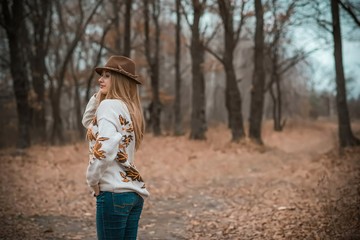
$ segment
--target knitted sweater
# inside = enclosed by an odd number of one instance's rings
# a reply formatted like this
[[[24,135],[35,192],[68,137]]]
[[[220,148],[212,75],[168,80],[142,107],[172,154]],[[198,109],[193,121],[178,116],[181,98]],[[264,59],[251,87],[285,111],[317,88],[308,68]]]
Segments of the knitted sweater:
[[[88,185],[94,190],[97,184],[101,191],[106,191],[118,193],[125,192],[136,192],[143,197],[150,196],[146,188],[143,180],[134,164],[135,146],[135,135],[129,112],[125,103],[120,100],[114,99],[107,99],[102,101],[97,109],[94,95],[87,104],[82,123],[87,129],[87,138],[89,142],[89,164],[87,170],[86,177]]]

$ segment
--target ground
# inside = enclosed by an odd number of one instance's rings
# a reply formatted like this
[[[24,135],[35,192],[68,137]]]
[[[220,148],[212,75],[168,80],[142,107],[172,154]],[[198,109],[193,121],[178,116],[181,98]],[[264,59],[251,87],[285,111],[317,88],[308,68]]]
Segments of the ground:
[[[338,152],[336,135],[337,131],[335,123],[325,121],[307,122],[294,120],[289,122],[284,131],[280,133],[272,131],[270,123],[266,123],[263,129],[263,138],[265,145],[260,147],[246,140],[236,144],[230,142],[230,132],[223,126],[211,127],[208,132],[206,141],[190,141],[187,136],[177,137],[167,136],[156,138],[148,134],[136,156],[136,164],[142,175],[152,196],[146,200],[139,228],[139,239],[268,239],[360,239],[359,231],[360,227],[359,195],[360,191],[360,147]],[[0,213],[0,239],[81,239],[92,240],[96,239],[95,222],[95,200],[90,194],[85,182],[85,172],[87,164],[87,147],[85,142],[59,147],[35,146],[24,152],[8,149],[0,151],[1,208]],[[354,124],[355,133],[360,133],[360,124]]]

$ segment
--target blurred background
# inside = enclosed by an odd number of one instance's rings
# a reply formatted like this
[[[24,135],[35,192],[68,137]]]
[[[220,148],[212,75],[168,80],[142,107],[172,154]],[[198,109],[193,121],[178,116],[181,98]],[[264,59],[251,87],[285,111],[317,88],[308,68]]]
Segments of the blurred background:
[[[87,1],[5,0],[1,2],[0,55],[0,106],[1,118],[0,147],[13,146],[26,147],[32,144],[62,144],[82,140],[84,136],[84,129],[81,123],[82,114],[89,98],[98,90],[97,83],[98,76],[93,71],[94,67],[103,65],[111,55],[123,55],[131,57],[137,64],[137,71],[145,83],[140,89],[148,130],[156,135],[169,134],[179,135],[190,132],[190,138],[205,139],[207,128],[221,123],[227,124],[232,132],[232,139],[237,140],[248,134],[261,141],[261,134],[253,134],[246,127],[259,129],[258,119],[274,121],[274,131],[282,131],[289,119],[315,119],[324,118],[335,121],[338,117],[336,95],[340,91],[340,104],[345,104],[347,109],[338,114],[347,115],[345,121],[349,126],[349,119],[360,119],[360,26],[359,22],[360,6],[359,1],[343,0],[334,1],[338,15],[340,34],[333,30],[334,16],[331,10],[331,1],[285,0],[262,0],[262,12],[255,9],[254,1],[205,1],[135,0],[121,1],[111,0]],[[335,70],[335,62],[343,64],[338,76]],[[342,54],[334,56],[335,40]],[[337,89],[336,78],[340,84]]]
[[[0,8],[0,239],[96,239],[95,214],[96,202],[89,192],[85,179],[88,162],[88,148],[81,119],[88,100],[99,89],[94,67],[104,65],[111,55],[124,55],[136,60],[137,71],[144,83],[139,89],[147,128],[143,143],[136,155],[136,164],[151,194],[145,203],[139,229],[139,239],[360,239],[360,161],[360,140],[360,2],[355,0],[88,0],[1,0]]]

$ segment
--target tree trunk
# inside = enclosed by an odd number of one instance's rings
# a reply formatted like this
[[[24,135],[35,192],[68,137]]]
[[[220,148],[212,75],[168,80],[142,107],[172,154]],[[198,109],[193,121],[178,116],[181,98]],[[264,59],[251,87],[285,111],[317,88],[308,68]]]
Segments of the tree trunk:
[[[279,75],[276,79],[275,83],[277,99],[276,104],[276,108],[275,123],[275,131],[282,131],[284,126],[284,121],[282,124],[282,99],[281,84],[280,86],[281,80]]]
[[[79,84],[77,78],[76,80],[75,87],[74,92],[75,90],[75,98],[76,116],[76,124],[80,140],[84,135],[84,128],[82,124],[82,116],[81,103],[79,89]]]
[[[269,90],[273,105],[272,108],[273,125],[275,131],[277,123],[276,117],[277,107],[276,100],[277,102],[275,94],[273,90],[273,85],[270,85]]]
[[[84,128],[82,124],[82,113],[81,106],[80,89],[79,91],[80,87],[79,81],[75,73],[74,66],[73,62],[72,65],[72,77],[74,81],[74,96],[75,94],[74,102],[75,106],[76,124],[76,129],[78,130],[79,138],[80,140],[84,135]]]
[[[155,38],[154,47],[151,46],[150,33],[150,28],[149,5],[149,1],[147,0],[144,3],[144,10],[145,32],[145,53],[150,69],[150,73],[152,92],[152,100],[150,110],[150,115],[153,132],[155,136],[161,136],[161,128],[160,121],[162,105],[160,101],[159,94],[159,63],[160,41],[160,27],[158,22],[160,13],[160,4],[158,0],[151,2],[152,8],[152,17],[155,27]],[[150,51],[153,49],[153,52]]]
[[[201,64],[203,64],[204,60],[204,50],[202,45],[193,44],[191,47],[192,48],[191,52],[192,60],[192,77],[193,75],[192,84],[192,105],[191,126],[191,130],[190,139],[203,140],[206,138],[205,133],[207,129],[206,123],[205,106],[205,85],[204,76],[201,68]]]
[[[232,141],[236,142],[245,136],[243,124],[242,109],[242,105],[240,92],[238,88],[234,69],[233,64],[233,57],[228,57],[230,58],[225,57],[224,61],[224,65],[226,77],[226,107],[228,111],[229,117],[229,126],[232,132]],[[232,56],[232,52],[228,54],[226,51],[225,56]]]
[[[65,142],[65,140],[63,132],[63,127],[61,115],[60,101],[60,97],[62,96],[55,96],[59,94],[55,94],[51,97],[52,111],[53,125],[51,137],[51,142],[53,145],[64,144]]]
[[[46,67],[45,60],[48,50],[48,38],[51,31],[50,25],[51,23],[51,2],[45,0],[41,0],[40,3],[42,7],[38,9],[38,4],[35,3],[31,8],[33,12],[34,16],[31,18],[33,26],[34,32],[33,37],[33,41],[34,45],[27,50],[30,51],[31,58],[30,67],[31,67],[32,81],[33,88],[36,94],[36,105],[33,109],[32,118],[32,125],[33,129],[32,138],[34,142],[38,142],[45,143],[47,138],[46,129],[45,106],[45,82],[44,77],[46,73]],[[34,53],[31,52],[31,49],[34,49]]]
[[[337,93],[336,97],[338,117],[338,130],[340,145],[342,147],[354,146],[360,144],[360,140],[354,137],[353,133],[352,133],[349,115],[348,109],[347,102],[346,86],[343,66],[342,53],[341,27],[340,23],[339,8],[337,0],[331,0],[332,22],[333,28],[334,50],[335,65],[336,71],[336,89]]]
[[[281,95],[280,80],[280,76],[278,72],[278,54],[279,32],[276,32],[274,39],[273,45],[271,50],[272,52],[272,73],[270,83],[270,87],[269,89],[273,104],[273,112],[274,130],[277,131],[282,131],[281,119],[282,117],[282,100]],[[275,25],[274,27],[277,31],[277,24],[275,19]],[[275,83],[275,87],[276,93],[274,93],[273,86]]]
[[[207,129],[206,121],[205,108],[205,84],[202,66],[204,62],[204,56],[205,50],[200,38],[199,22],[202,15],[203,10],[203,6],[198,0],[194,0],[193,5],[194,11],[192,29],[191,54],[192,62],[192,104],[191,127],[190,139],[203,140],[205,139],[205,133]]]
[[[122,40],[121,38],[122,34],[120,30],[120,21],[122,20],[120,17],[121,10],[123,2],[124,1],[112,0],[112,8],[114,16],[114,25],[116,34],[115,35],[115,43],[114,50],[119,53],[122,53],[123,51],[122,46],[123,48]]]
[[[234,15],[235,3],[227,1],[218,0],[219,13],[222,20],[223,25],[224,29],[224,53],[221,57],[213,51],[208,47],[206,47],[209,52],[210,53],[221,62],[224,68],[226,76],[225,102],[228,114],[228,126],[232,132],[232,141],[238,141],[245,136],[243,124],[242,109],[241,95],[237,84],[236,75],[233,64],[234,58],[233,54],[236,47],[238,43],[244,21],[244,17],[243,13],[245,4],[245,2],[242,2],[241,11],[240,13],[241,19],[237,28],[238,29],[234,29]]]
[[[159,63],[160,41],[160,26],[158,20],[159,20],[160,8],[160,4],[159,0],[153,2],[153,18],[155,26],[155,51],[154,55],[155,55],[153,66],[152,90],[153,94],[153,110],[152,114],[153,122],[153,129],[155,136],[160,136],[161,134],[161,128],[160,123],[161,123],[160,119],[161,115],[162,105],[160,101],[159,94]]]
[[[178,136],[183,134],[182,125],[181,104],[181,76],[180,72],[181,52],[181,43],[180,41],[181,25],[180,0],[176,0],[176,14],[177,18],[176,33],[176,39],[175,60],[175,93],[174,114],[175,118],[174,127],[174,133],[177,137]]]
[[[36,107],[33,108],[32,120],[33,122],[34,133],[33,137],[42,143],[46,142],[46,130],[45,107],[45,83],[44,79],[45,69],[45,55],[39,53],[31,63],[32,73],[33,87],[37,97],[36,102]],[[40,59],[41,54],[44,56]]]
[[[155,136],[159,136],[161,135],[161,131],[160,120],[162,106],[159,97],[159,72],[158,70],[159,66],[157,62],[152,64],[152,74],[151,78],[152,94],[153,97],[152,100],[151,117],[152,121],[151,121],[153,129],[153,132]]]
[[[127,0],[126,3],[126,9],[124,23],[124,45],[123,52],[124,56],[129,57],[130,57],[131,51],[131,18],[132,4],[132,0]]]
[[[8,39],[10,54],[10,70],[13,81],[13,88],[16,99],[18,119],[18,125],[17,148],[26,148],[30,146],[30,133],[29,129],[31,122],[31,110],[28,102],[29,80],[27,75],[25,59],[22,46],[23,46],[24,33],[26,29],[24,25],[24,4],[22,0],[14,1],[11,10],[9,8],[10,4],[6,0],[2,0],[2,15]]]
[[[283,130],[284,122],[282,124],[282,101],[281,94],[280,81],[277,76],[274,77],[278,79],[271,80],[275,83],[276,95],[274,92],[273,87],[273,83],[272,86],[271,84],[269,89],[273,104],[273,116],[274,130],[277,131],[281,131]]]
[[[226,97],[226,107],[228,111],[229,117],[229,126],[232,132],[232,141],[237,142],[245,136],[243,124],[242,109],[242,105],[240,92],[237,84],[235,71],[233,64],[234,57],[233,56],[234,49],[237,43],[235,39],[235,36],[233,28],[233,19],[232,14],[228,17],[228,22],[225,22],[225,17],[223,21],[224,21],[225,34],[224,33],[225,41],[225,51],[223,59],[223,65],[225,70],[226,78],[226,89],[225,93]]]
[[[249,134],[250,138],[256,141],[257,143],[262,144],[261,133],[261,127],[263,111],[264,97],[264,88],[265,80],[263,60],[264,53],[263,48],[264,48],[263,25],[263,12],[261,0],[255,0],[256,27],[255,38],[254,63],[254,70],[252,87],[251,94],[250,117],[250,121]]]

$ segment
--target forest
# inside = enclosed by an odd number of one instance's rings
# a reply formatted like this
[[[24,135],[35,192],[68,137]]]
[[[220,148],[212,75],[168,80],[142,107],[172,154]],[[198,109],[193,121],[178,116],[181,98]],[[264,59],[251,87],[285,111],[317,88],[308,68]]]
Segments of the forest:
[[[89,99],[99,91],[98,76],[94,69],[105,64],[111,55],[129,56],[136,64],[136,71],[143,83],[139,89],[146,128],[143,145],[135,155],[151,195],[145,204],[139,228],[139,239],[359,239],[360,169],[360,61],[360,2],[353,0],[106,0],[2,0],[0,7],[0,126],[0,170],[2,215],[0,235],[2,239],[96,239],[95,203],[89,193],[85,180],[88,152],[82,117]]]

